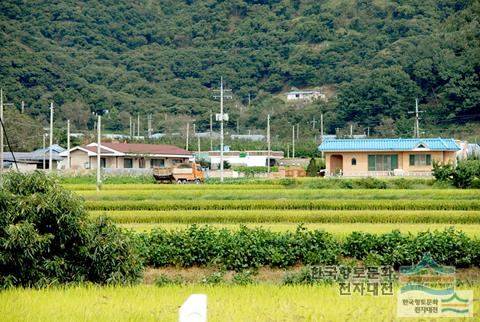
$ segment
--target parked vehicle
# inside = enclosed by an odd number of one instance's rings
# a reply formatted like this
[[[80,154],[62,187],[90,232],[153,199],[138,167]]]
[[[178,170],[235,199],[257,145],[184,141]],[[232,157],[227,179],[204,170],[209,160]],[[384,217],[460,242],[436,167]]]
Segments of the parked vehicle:
[[[157,183],[171,183],[175,182],[179,184],[193,183],[198,184],[202,183],[204,179],[203,171],[200,165],[195,163],[182,163],[174,167],[168,168],[154,168],[154,177]]]

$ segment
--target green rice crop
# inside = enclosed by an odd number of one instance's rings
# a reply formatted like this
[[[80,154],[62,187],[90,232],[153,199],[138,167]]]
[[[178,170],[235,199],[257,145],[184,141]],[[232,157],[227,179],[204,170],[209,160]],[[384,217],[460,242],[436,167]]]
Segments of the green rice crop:
[[[295,210],[293,209],[310,210],[480,210],[480,200],[373,200],[297,200],[293,199],[291,200],[146,200],[138,201],[120,200],[112,201],[108,200],[94,201],[85,201],[86,210],[251,210],[272,209]]]
[[[112,211],[90,211],[90,216],[95,217],[106,215],[118,223],[298,223],[302,222],[307,223],[419,223],[480,224],[480,211],[448,211],[426,210],[415,211],[409,210],[388,211],[360,210],[349,211],[313,210],[231,210],[227,211],[219,210],[205,210],[149,211],[116,210]]]
[[[217,188],[219,189],[195,189],[139,190],[108,190],[99,192],[93,191],[78,191],[77,193],[82,196],[87,200],[160,200],[171,199],[194,200],[248,200],[296,199],[306,199],[310,200],[321,199],[389,199],[393,200],[406,199],[414,200],[412,199],[479,200],[480,198],[480,191],[476,190],[385,190],[360,189],[356,190],[334,189],[326,189],[324,190],[314,189],[229,189]]]

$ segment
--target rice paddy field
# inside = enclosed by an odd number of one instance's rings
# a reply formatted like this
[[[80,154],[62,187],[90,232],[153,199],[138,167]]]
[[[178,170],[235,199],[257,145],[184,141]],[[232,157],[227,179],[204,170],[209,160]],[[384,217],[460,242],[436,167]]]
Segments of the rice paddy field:
[[[245,286],[202,286],[196,285],[155,287],[146,285],[131,287],[96,287],[92,286],[63,288],[51,288],[43,290],[29,290],[13,289],[0,293],[0,312],[2,312],[2,321],[178,321],[178,308],[192,293],[203,293],[208,295],[208,321],[363,321],[403,321],[396,317],[396,296],[367,296],[358,294],[350,296],[339,295],[338,287],[332,285],[302,286],[251,285]],[[474,312],[480,311],[480,300],[474,303]],[[479,294],[480,286],[467,288]]]
[[[261,227],[275,231],[295,230],[301,223],[306,229],[324,229],[340,240],[353,231],[381,234],[397,229],[406,234],[454,226],[471,237],[480,238],[480,190],[441,189],[423,186],[404,189],[319,189],[313,180],[307,185],[287,185],[257,182],[236,184],[172,185],[140,184],[106,184],[99,193],[92,184],[69,184],[64,186],[85,199],[85,207],[91,217],[107,216],[120,226],[138,232],[150,231],[156,227],[171,230],[185,229],[193,224],[237,230],[243,225],[250,227]],[[178,307],[193,293],[205,293],[208,297],[208,321],[398,321],[396,314],[396,293],[392,296],[379,296],[363,295],[341,296],[337,285],[320,284],[287,286],[267,281],[243,286],[230,284],[206,285],[191,283],[159,287],[145,282],[136,286],[99,287],[88,284],[80,286],[54,287],[39,290],[18,288],[0,292],[0,317],[4,321],[178,321]],[[463,287],[474,291],[474,319],[478,319],[480,286],[477,282]],[[478,276],[478,269],[472,272]]]
[[[294,230],[300,224],[309,229],[324,229],[341,238],[355,230],[373,233],[384,233],[396,229],[405,233],[410,232],[414,233],[429,229],[441,229],[453,226],[471,236],[480,236],[480,190],[439,189],[427,186],[422,188],[400,189],[316,189],[314,181],[306,181],[310,184],[287,185],[266,183],[183,185],[128,184],[106,185],[102,191],[96,193],[94,184],[65,185],[85,199],[88,212],[93,218],[104,215],[111,218],[122,227],[140,231],[148,231],[157,227],[169,229],[182,229],[192,224],[237,229],[242,225],[249,227],[262,227],[277,231]]]

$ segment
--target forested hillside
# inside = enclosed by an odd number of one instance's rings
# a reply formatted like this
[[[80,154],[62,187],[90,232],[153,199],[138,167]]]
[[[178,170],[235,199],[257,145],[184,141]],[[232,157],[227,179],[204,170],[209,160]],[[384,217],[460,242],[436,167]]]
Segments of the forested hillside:
[[[27,113],[38,119],[46,119],[50,100],[56,102],[58,123],[70,117],[75,130],[81,131],[94,126],[90,111],[104,108],[111,110],[104,126],[111,131],[128,131],[130,115],[141,114],[143,125],[147,114],[153,113],[155,131],[177,132],[184,122],[195,119],[199,130],[206,130],[211,109],[218,110],[218,102],[212,97],[222,75],[233,92],[233,100],[225,104],[230,116],[229,128],[243,132],[265,128],[267,112],[272,114],[272,128],[280,137],[290,135],[290,125],[299,123],[313,131],[312,118],[318,119],[320,111],[325,112],[326,128],[331,133],[337,128],[343,129],[352,124],[357,132],[370,131],[379,135],[411,136],[413,123],[411,113],[417,96],[420,100],[424,127],[437,136],[444,128],[454,128],[461,124],[480,121],[480,26],[479,22],[480,2],[473,0],[401,0],[393,1],[371,0],[201,0],[29,1],[1,0],[0,5],[0,77],[8,100],[17,103],[24,99]],[[280,94],[292,88],[328,88],[332,95],[328,103],[316,103],[310,106],[288,106]]]

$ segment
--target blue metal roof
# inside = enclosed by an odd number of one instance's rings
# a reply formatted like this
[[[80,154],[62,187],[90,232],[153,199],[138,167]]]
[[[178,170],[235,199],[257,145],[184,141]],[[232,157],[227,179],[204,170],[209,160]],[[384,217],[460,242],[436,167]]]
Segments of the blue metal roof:
[[[458,151],[460,148],[453,139],[431,138],[427,138],[423,139],[345,139],[325,140],[318,148],[319,151],[410,151],[418,148],[420,149],[424,148],[428,150],[445,151]]]

